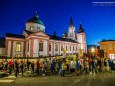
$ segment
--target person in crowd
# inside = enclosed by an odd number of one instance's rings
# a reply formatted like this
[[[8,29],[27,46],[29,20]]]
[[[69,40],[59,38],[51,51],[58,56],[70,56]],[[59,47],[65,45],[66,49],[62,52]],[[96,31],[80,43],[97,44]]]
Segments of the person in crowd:
[[[70,71],[73,72],[75,71],[75,66],[73,60],[74,59],[71,59],[70,64]]]
[[[69,63],[70,63],[68,58],[66,58],[66,61],[67,71],[69,71]]]
[[[59,66],[59,70],[58,74],[60,75],[62,72],[62,60],[60,59],[58,64]]]
[[[15,76],[16,78],[18,76],[19,68],[19,64],[17,59],[14,64]]]
[[[8,63],[9,70],[9,74],[13,73],[12,72],[12,68],[13,64],[11,59]]]
[[[93,58],[91,62],[92,71],[92,75],[95,75],[95,63]]]
[[[4,67],[6,71],[8,68],[8,63],[7,59],[5,59],[4,63]]]
[[[64,61],[62,61],[62,76],[65,77],[65,74],[66,66]]]
[[[84,60],[84,73],[87,74],[89,73],[89,69],[88,60],[86,60],[88,59]]]
[[[31,66],[31,72],[33,76],[34,74],[34,61],[32,61]]]
[[[80,75],[80,63],[79,59],[77,60],[76,61],[76,74],[79,75]]]
[[[104,62],[104,71],[107,71],[107,59],[105,57]]]
[[[3,66],[1,60],[0,63],[0,71],[3,71]]]
[[[36,63],[36,72],[38,76],[39,74],[40,69],[39,71],[40,68],[40,65],[39,58]]]
[[[45,76],[45,62],[43,60],[42,65],[42,75]]]
[[[101,58],[99,58],[98,61],[99,68],[99,72],[103,71],[102,70],[101,65]]]
[[[30,63],[28,59],[27,60],[27,69],[29,70]]]
[[[20,66],[22,75],[23,75],[24,67],[24,63],[22,59],[20,62]]]
[[[51,74],[54,74],[55,68],[54,70],[55,64],[53,59],[51,62]]]
[[[48,62],[46,58],[44,65],[45,63],[45,75],[47,75],[48,66]]]

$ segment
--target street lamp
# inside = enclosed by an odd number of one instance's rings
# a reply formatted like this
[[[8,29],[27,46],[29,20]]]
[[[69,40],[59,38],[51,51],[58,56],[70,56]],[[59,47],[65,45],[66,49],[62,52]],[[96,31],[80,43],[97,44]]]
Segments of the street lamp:
[[[93,46],[91,49],[92,58],[94,58],[95,50],[95,48]]]

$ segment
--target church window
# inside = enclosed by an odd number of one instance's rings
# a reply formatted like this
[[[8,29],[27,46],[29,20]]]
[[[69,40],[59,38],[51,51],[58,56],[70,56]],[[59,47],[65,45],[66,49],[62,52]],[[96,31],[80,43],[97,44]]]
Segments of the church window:
[[[31,32],[34,28],[33,26],[30,26],[30,27]]]
[[[40,31],[40,27],[38,27],[37,30]]]
[[[39,44],[39,51],[43,51],[43,43],[41,41]]]
[[[109,46],[109,50],[113,50],[113,45],[111,43]]]
[[[66,47],[66,52],[67,50],[67,45]]]
[[[76,50],[77,52],[77,48],[76,46]]]
[[[16,52],[20,52],[21,50],[21,43],[16,43]]]
[[[63,46],[61,44],[61,52],[63,50]]]
[[[29,51],[29,43],[28,41],[27,48],[28,53]]]
[[[49,44],[49,51],[51,51],[51,44]]]
[[[71,45],[70,47],[70,52],[71,50]]]
[[[73,47],[73,52],[74,50],[74,45]]]
[[[55,44],[55,51],[58,51],[58,44]]]

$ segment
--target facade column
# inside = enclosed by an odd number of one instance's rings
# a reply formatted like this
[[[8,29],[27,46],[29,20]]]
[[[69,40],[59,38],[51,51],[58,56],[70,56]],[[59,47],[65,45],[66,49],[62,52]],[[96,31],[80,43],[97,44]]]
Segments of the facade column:
[[[11,45],[10,56],[11,58],[13,55],[13,41],[11,41]]]
[[[49,56],[49,44],[50,44],[48,40],[47,42],[47,56]]]
[[[26,57],[26,40],[23,45],[24,46],[23,51],[23,57]]]
[[[52,56],[54,56],[54,42],[52,42]]]
[[[6,40],[5,47],[5,54],[8,55],[8,42],[10,41]]]
[[[59,51],[59,56],[60,54],[60,42],[58,47]]]
[[[35,39],[31,38],[30,47],[30,57],[33,57],[33,46],[34,40]]]

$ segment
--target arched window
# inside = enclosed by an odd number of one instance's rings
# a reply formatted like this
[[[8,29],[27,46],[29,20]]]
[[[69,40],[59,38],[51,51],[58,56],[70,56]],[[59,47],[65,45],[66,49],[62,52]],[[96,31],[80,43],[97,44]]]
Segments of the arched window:
[[[16,43],[16,52],[21,52],[21,43],[17,42],[19,43]]]
[[[31,32],[34,28],[33,26],[30,26],[30,27]]]
[[[39,51],[43,51],[43,42],[40,42],[39,45]]]
[[[37,31],[40,31],[40,27],[39,28],[38,26]]]

